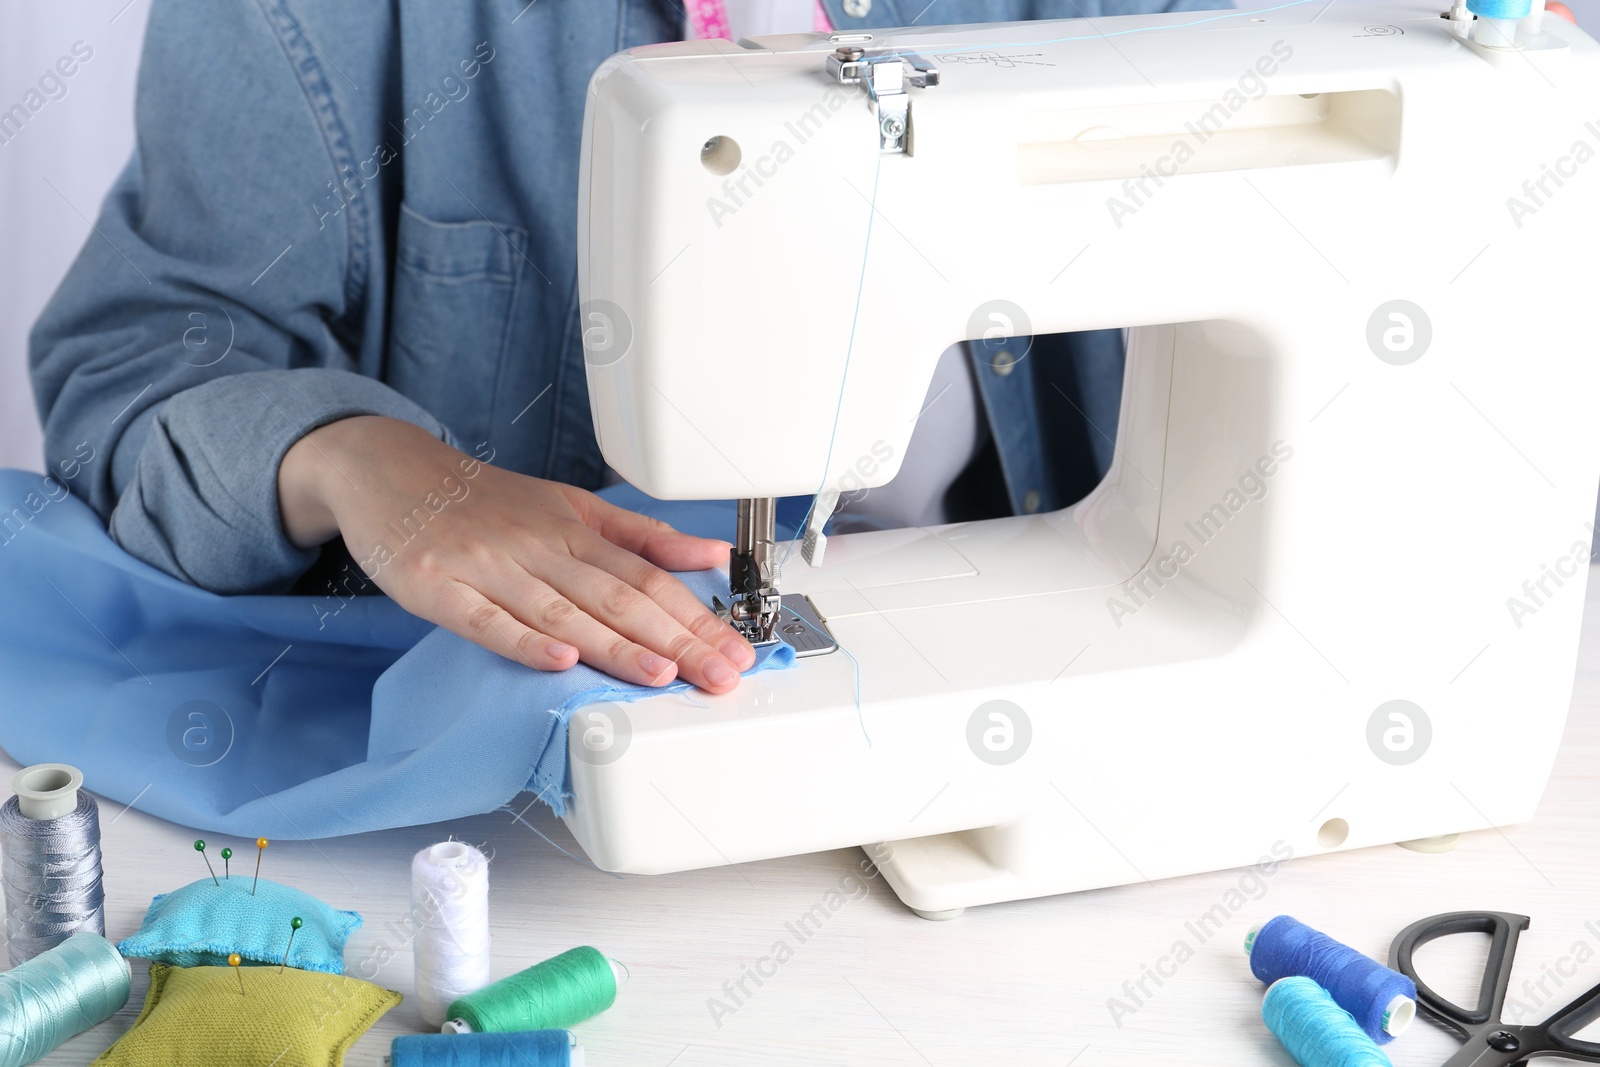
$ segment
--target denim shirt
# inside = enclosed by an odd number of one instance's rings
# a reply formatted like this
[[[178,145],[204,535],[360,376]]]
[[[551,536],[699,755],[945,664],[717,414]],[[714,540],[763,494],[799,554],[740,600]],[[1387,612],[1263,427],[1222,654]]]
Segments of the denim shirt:
[[[155,0],[136,92],[136,151],[104,203],[93,233],[31,334],[30,359],[50,467],[92,454],[73,482],[127,552],[171,574],[222,594],[289,589],[318,557],[287,542],[277,507],[277,466],[289,447],[312,428],[359,413],[404,418],[486,460],[528,474],[594,488],[606,474],[590,421],[577,309],[576,220],[579,143],[588,79],[613,51],[681,37],[683,10],[669,0],[410,0],[336,4],[297,0]],[[1115,331],[1014,341],[1017,358],[973,351],[974,364],[1011,511],[1062,507],[1095,483],[1111,459],[1123,359]],[[1090,16],[1226,6],[1223,0],[823,0],[836,29]]]

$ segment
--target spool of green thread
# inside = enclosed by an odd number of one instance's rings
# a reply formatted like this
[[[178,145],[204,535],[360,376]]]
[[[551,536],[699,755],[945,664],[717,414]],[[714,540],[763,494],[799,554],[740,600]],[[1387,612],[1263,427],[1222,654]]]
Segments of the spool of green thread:
[[[610,1007],[617,995],[617,977],[611,962],[594,947],[583,946],[570,950],[454,1001],[449,1007],[444,1032],[506,1033],[531,1030],[564,1029],[591,1018]]]

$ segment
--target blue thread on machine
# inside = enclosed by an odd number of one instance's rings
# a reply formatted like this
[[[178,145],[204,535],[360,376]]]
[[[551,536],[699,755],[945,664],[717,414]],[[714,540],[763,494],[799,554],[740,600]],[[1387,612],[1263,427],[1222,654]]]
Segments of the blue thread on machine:
[[[874,127],[872,138],[875,161],[873,186],[869,202],[869,209],[861,264],[845,358],[841,374],[841,382],[824,467],[823,480],[796,529],[805,530],[817,500],[826,490],[829,470],[836,440],[859,321],[859,312],[864,294],[866,273],[870,260],[870,252],[883,155],[877,143],[877,131]],[[793,538],[778,563],[777,570],[780,575],[799,538]],[[877,97],[869,78],[865,83],[869,95],[875,104]]]
[[[1308,976],[1289,976],[1276,981],[1268,989],[1262,1004],[1262,1017],[1267,1026],[1302,1067],[1392,1067],[1391,1061],[1348,1012],[1337,1004],[1326,989]]]
[[[1518,19],[1528,16],[1531,12],[1531,0],[1468,0],[1467,6],[1469,11],[1481,18]]]
[[[1411,979],[1287,915],[1279,915],[1247,935],[1245,947],[1253,974],[1268,986],[1290,976],[1304,976],[1327,990],[1335,1004],[1353,1017],[1366,1035],[1378,1044],[1388,1043],[1415,1019],[1416,986]]]
[[[875,167],[862,258],[841,380],[825,462],[823,480],[796,529],[804,530],[819,499],[826,490],[828,474],[835,445],[855,342],[870,255],[871,241],[881,174],[882,152],[878,149],[874,132]],[[853,655],[831,635],[826,634],[851,661],[854,667],[854,699],[860,728],[870,747],[872,740],[866,728],[860,700],[860,664]],[[777,568],[780,575],[800,538],[793,538],[778,563]],[[865,84],[870,98],[876,103],[877,97],[869,78]],[[802,618],[813,630],[818,629]]]
[[[821,636],[834,642],[837,648],[852,662],[854,671],[854,697],[859,725],[869,747],[874,745],[866,728],[861,707],[860,688],[860,664],[856,657],[832,634],[822,631],[808,620],[796,613],[795,619]]]
[[[1313,0],[1287,0],[1282,3],[1262,8],[1228,11],[1172,25],[1141,26],[1108,33],[1104,32],[1006,44],[988,44],[970,47],[940,48],[937,54],[946,55],[1013,47],[1031,47],[1096,38],[1105,38],[1187,27],[1244,15],[1259,19],[1259,15],[1306,4]],[[851,326],[832,431],[824,467],[824,477],[816,496],[825,492],[827,472],[831,462],[854,344],[870,251],[883,154],[876,144],[877,133],[874,129],[873,137],[876,162],[860,271]],[[815,495],[796,529],[805,530],[816,502]],[[800,537],[796,537],[780,559],[778,569],[780,574]],[[871,79],[863,83],[871,100],[876,104],[877,98]],[[916,55],[914,51],[886,51],[887,56],[909,57]],[[1532,0],[1487,0],[1487,2],[1528,3]]]
[[[34,1062],[73,1037],[112,1017],[127,1002],[131,989],[130,966],[111,943],[97,933],[80,930],[57,945],[0,975],[0,1067],[17,1067]]]

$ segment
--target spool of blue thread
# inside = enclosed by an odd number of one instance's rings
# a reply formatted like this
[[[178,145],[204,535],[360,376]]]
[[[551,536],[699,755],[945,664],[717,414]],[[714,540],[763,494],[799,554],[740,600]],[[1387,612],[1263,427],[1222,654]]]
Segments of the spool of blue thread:
[[[1468,0],[1467,5],[1469,11],[1481,18],[1510,19],[1519,19],[1529,16],[1532,8],[1531,0]]]
[[[1353,1017],[1362,1030],[1376,1043],[1385,1044],[1404,1031],[1416,1017],[1416,988],[1411,979],[1287,915],[1281,915],[1250,931],[1244,944],[1253,974],[1268,986],[1290,976],[1305,976],[1328,991],[1333,1002]]]
[[[1276,981],[1268,989],[1262,1005],[1263,1021],[1302,1067],[1392,1067],[1392,1063],[1374,1041],[1365,1034],[1352,1016],[1335,1002],[1327,990],[1307,976],[1289,976]]]
[[[563,1029],[504,1033],[409,1035],[397,1037],[392,1042],[389,1060],[391,1067],[584,1067],[583,1048],[575,1045],[571,1034]]]

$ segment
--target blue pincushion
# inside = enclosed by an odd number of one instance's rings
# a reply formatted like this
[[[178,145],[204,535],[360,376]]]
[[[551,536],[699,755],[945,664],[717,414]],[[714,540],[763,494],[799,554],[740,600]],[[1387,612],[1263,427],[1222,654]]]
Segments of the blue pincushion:
[[[221,880],[202,879],[173,892],[154,897],[139,931],[116,946],[123,955],[184,967],[225,966],[229,955],[236,952],[246,964],[282,964],[287,947],[289,967],[338,975],[344,974],[343,948],[350,933],[362,924],[358,912],[337,910],[305,892],[261,878],[252,896],[250,879],[241,877]],[[290,944],[291,920],[297,916],[303,923]]]

